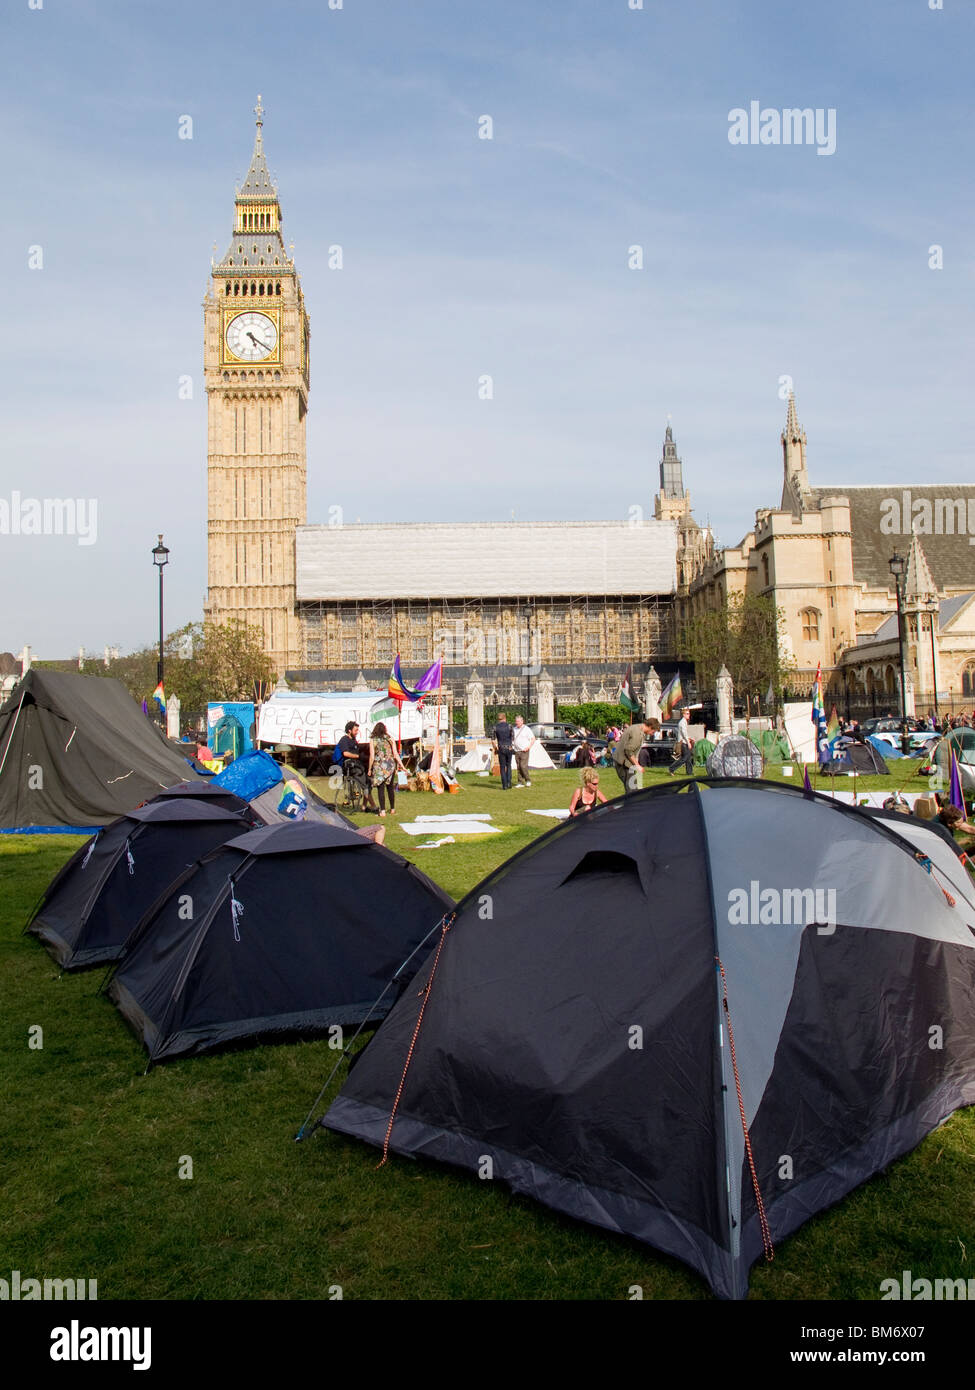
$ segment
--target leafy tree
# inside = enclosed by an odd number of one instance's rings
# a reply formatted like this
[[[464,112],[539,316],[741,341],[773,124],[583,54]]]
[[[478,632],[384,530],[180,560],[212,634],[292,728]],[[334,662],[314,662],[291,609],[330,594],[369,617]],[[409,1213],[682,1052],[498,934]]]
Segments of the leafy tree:
[[[678,654],[682,659],[694,662],[698,692],[713,691],[719,669],[724,663],[732,677],[736,698],[764,696],[770,683],[777,694],[781,691],[787,670],[780,655],[780,636],[784,623],[784,614],[769,598],[761,595],[737,594],[730,597],[726,606],[694,616],[682,625],[678,633]]]
[[[181,721],[185,724],[205,720],[207,703],[254,699],[255,681],[273,681],[274,671],[265,650],[262,629],[236,621],[223,624],[209,622],[189,624],[168,635],[164,642],[166,696],[177,695],[181,705]],[[158,646],[151,646],[123,656],[105,666],[101,661],[85,667],[85,674],[111,676],[120,679],[137,702],[150,701],[156,685]]]
[[[627,710],[621,704],[604,702],[590,702],[579,704],[564,704],[559,702],[558,717],[560,721],[580,725],[593,734],[602,735],[610,725],[627,725],[640,716]]]

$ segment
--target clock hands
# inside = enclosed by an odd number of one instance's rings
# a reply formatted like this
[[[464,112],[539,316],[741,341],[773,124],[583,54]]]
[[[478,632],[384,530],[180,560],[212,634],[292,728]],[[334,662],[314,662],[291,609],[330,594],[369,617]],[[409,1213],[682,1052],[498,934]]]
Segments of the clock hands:
[[[266,351],[271,351],[268,345],[262,341],[257,339],[252,331],[248,331],[247,335],[256,346]]]

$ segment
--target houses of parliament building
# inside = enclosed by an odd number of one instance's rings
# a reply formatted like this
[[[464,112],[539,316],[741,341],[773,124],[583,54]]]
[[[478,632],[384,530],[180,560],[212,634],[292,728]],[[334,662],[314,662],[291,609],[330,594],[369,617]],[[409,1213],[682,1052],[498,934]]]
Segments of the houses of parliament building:
[[[610,521],[548,522],[307,524],[306,420],[310,395],[310,322],[298,271],[282,239],[282,211],[263,148],[263,111],[259,97],[251,166],[236,193],[232,237],[223,258],[213,263],[204,306],[205,381],[208,403],[208,619],[244,621],[261,629],[276,672],[296,688],[345,689],[358,680],[383,686],[397,651],[407,671],[423,668],[444,652],[446,681],[459,693],[475,668],[494,700],[520,700],[525,672],[548,671],[559,699],[614,698],[628,663],[639,678],[652,664],[664,679],[676,668],[679,624],[746,591],[770,595],[782,611],[782,653],[800,681],[821,662],[828,681],[858,695],[889,689],[897,663],[890,655],[894,587],[886,556],[898,545],[910,561],[906,593],[915,690],[975,691],[975,542],[975,487],[922,485],[910,488],[911,515],[897,533],[883,530],[895,494],[902,513],[905,489],[811,486],[795,400],[790,396],[782,435],[783,479],[780,506],[757,511],[755,528],[735,547],[718,550],[708,528],[695,523],[671,426],[666,428],[652,515]],[[927,503],[931,527],[917,526]]]

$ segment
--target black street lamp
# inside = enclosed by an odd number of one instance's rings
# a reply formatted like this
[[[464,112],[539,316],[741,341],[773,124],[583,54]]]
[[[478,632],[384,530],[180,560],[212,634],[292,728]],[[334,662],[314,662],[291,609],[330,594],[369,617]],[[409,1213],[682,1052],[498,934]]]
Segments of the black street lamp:
[[[902,593],[908,562],[904,556],[896,552],[889,559],[889,569],[894,579],[897,605],[899,659],[901,690],[902,755],[907,756],[909,749],[909,739],[907,722],[905,661],[904,646],[904,624],[902,608]]]
[[[160,533],[157,545],[152,549],[153,563],[158,567],[159,577],[159,649],[157,667],[157,683],[162,682],[164,678],[164,644],[163,613],[163,568],[168,562],[169,550],[163,544],[163,538]]]
[[[526,711],[526,723],[531,723],[531,678],[532,656],[532,627],[533,609],[532,604],[527,604],[525,611],[527,626],[527,648],[526,679],[527,690]]]

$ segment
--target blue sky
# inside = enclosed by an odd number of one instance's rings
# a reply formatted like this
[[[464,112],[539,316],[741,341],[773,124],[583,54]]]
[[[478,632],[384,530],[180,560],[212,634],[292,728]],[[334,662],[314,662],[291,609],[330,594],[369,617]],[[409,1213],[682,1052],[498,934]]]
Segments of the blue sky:
[[[824,0],[801,9],[767,0],[573,0],[489,5],[381,0],[266,4],[125,0],[11,0],[0,23],[4,99],[6,323],[0,346],[6,402],[0,496],[96,498],[98,539],[0,535],[1,651],[31,643],[39,657],[152,642],[156,623],[151,549],[160,530],[168,543],[167,628],[200,618],[206,585],[206,406],[202,377],[202,303],[214,241],[221,255],[230,240],[234,189],[250,162],[256,93],[263,93],[265,146],[312,318],[312,383],[308,421],[309,521],[326,520],[331,505],[360,520],[625,519],[634,503],[650,511],[668,412],[698,517],[733,545],[781,490],[782,375],[793,377],[813,484],[972,480],[972,63],[975,11],[957,0],[931,11],[927,0]],[[728,143],[728,112],[756,100],[764,107],[835,108],[837,150]],[[477,379],[493,376],[494,400],[478,400]],[[478,116],[492,116],[494,139],[477,139]],[[929,245],[943,246],[944,269],[928,269]],[[643,246],[644,269],[627,268],[629,246]],[[178,139],[180,116],[193,117],[193,140]],[[332,244],[343,246],[343,269],[327,268]],[[182,375],[193,377],[194,399],[177,398]],[[43,269],[28,269],[30,246],[42,247]]]

